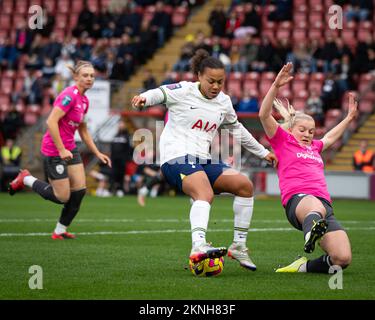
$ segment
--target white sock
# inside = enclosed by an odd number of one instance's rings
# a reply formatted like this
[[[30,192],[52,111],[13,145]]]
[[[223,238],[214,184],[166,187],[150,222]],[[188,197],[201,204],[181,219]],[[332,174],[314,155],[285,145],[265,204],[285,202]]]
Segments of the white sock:
[[[143,196],[147,196],[149,192],[148,188],[145,186],[143,186],[143,187],[139,189],[139,195]]]
[[[38,179],[34,177],[30,175],[31,176],[26,176],[23,178],[23,182],[26,186],[31,187],[32,187],[33,183]]]
[[[236,196],[233,203],[234,219],[234,237],[233,241],[237,243],[241,243],[245,244],[247,239],[248,230],[250,226],[251,219],[252,219],[254,199],[253,197],[247,198]]]
[[[192,240],[193,248],[200,245],[206,243],[206,239],[205,237],[209,219],[210,207],[212,206],[206,201],[196,200],[191,207],[190,214],[190,218],[192,234]]]
[[[61,234],[66,232],[67,226],[65,226],[58,222],[57,224],[54,232],[57,234]]]
[[[307,272],[307,263],[304,263],[299,267],[298,272]]]

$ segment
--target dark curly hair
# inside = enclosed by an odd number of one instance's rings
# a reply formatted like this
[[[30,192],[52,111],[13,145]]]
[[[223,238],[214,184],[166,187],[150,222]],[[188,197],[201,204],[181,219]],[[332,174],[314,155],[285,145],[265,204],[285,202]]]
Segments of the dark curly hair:
[[[224,64],[218,59],[210,56],[208,52],[206,50],[202,49],[198,49],[195,53],[191,60],[191,69],[194,74],[197,75],[204,72],[205,68],[220,69],[224,69]]]

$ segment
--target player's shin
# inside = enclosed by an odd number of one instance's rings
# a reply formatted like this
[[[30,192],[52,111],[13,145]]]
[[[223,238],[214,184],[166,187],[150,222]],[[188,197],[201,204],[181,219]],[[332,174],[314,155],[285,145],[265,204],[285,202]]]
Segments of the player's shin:
[[[211,205],[207,201],[195,200],[191,207],[190,213],[190,217],[192,236],[192,243],[193,247],[197,247],[205,243],[206,243],[206,232],[208,224]]]
[[[39,180],[35,180],[28,186],[31,186],[33,190],[45,199],[53,202],[59,204],[63,204],[55,195],[52,186],[46,182]],[[25,184],[28,185],[26,180]]]
[[[254,198],[247,198],[236,196],[233,203],[234,219],[234,237],[233,242],[238,243],[246,244],[247,236],[251,221],[253,212]]]
[[[82,200],[86,192],[86,189],[82,189],[77,191],[72,191],[68,202],[63,207],[59,221],[59,223],[66,227],[69,226],[78,212],[79,211]]]

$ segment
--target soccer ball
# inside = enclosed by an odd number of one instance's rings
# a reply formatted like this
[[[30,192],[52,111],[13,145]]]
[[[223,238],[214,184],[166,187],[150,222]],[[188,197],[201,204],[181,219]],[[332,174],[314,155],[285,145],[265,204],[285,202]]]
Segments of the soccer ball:
[[[193,263],[191,259],[189,259],[189,266],[192,273],[196,276],[202,277],[207,276],[205,277],[215,276],[219,275],[223,270],[224,264],[224,259],[225,258],[221,257],[220,258],[216,258],[212,259],[208,258],[201,261],[197,263]]]

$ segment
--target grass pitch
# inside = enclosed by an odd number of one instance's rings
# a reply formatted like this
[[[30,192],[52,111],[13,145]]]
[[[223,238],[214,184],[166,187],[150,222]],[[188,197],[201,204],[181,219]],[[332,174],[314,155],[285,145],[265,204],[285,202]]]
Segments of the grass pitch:
[[[316,274],[276,274],[273,269],[280,264],[285,265],[294,260],[296,256],[303,253],[303,234],[292,228],[287,221],[279,199],[256,199],[254,213],[248,243],[253,261],[257,264],[258,270],[253,272],[240,268],[237,262],[226,257],[223,274],[213,278],[196,278],[187,268],[191,242],[189,218],[190,203],[187,197],[148,199],[146,208],[139,208],[134,197],[114,198],[98,198],[87,196],[70,230],[78,236],[76,240],[54,241],[50,238],[61,208],[32,194],[23,193],[10,197],[6,194],[0,194],[0,299],[216,299],[238,299],[242,300],[259,299],[375,299],[375,202],[339,200],[334,201],[335,215],[347,230],[352,243],[353,257],[352,265],[343,272],[343,290],[330,290],[328,283],[330,275]],[[220,197],[215,199],[211,214],[207,239],[217,246],[229,246],[233,236],[232,197]],[[43,290],[31,290],[28,285],[31,275],[28,268],[33,265],[41,266],[43,271]],[[310,257],[318,257],[323,253],[318,247]]]

